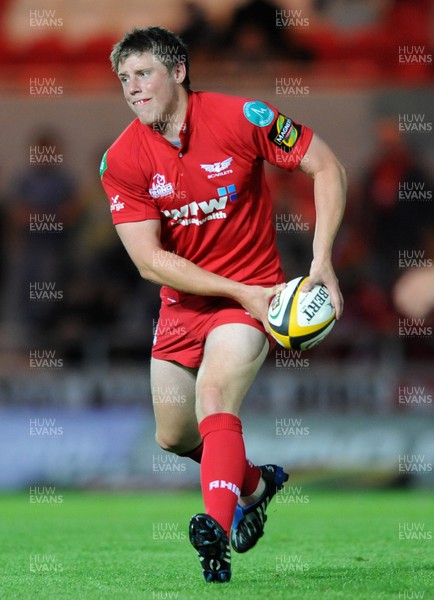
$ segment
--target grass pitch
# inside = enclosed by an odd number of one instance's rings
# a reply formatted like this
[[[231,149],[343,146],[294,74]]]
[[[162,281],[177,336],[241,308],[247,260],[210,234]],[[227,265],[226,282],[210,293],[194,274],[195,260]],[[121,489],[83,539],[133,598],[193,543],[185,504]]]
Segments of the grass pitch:
[[[325,599],[393,599],[434,598],[433,542],[434,522],[433,497],[429,492],[335,492],[293,490],[272,503],[264,536],[253,550],[243,555],[232,554],[233,574],[230,584],[205,584],[195,552],[188,542],[188,522],[192,513],[203,511],[201,497],[197,493],[109,494],[43,491],[39,487],[39,495],[19,494],[0,496],[0,599],[147,600],[195,600],[211,598],[262,600],[267,598],[308,600]]]

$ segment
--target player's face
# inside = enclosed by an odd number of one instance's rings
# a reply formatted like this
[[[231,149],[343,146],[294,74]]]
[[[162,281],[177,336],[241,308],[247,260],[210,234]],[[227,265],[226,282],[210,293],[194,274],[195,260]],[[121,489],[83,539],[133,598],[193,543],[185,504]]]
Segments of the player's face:
[[[176,65],[170,74],[165,66],[150,53],[132,54],[119,64],[118,76],[122,84],[125,98],[130,107],[144,125],[168,124],[178,111],[181,84],[185,76],[185,68],[183,64]]]

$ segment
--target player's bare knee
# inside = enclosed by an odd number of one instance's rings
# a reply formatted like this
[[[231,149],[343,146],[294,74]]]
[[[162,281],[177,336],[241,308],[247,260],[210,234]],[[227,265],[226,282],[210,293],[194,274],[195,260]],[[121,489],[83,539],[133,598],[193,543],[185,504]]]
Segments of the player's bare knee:
[[[155,438],[157,443],[164,451],[176,454],[179,447],[178,439],[177,441],[176,438],[162,435],[157,432]]]
[[[228,406],[222,390],[219,386],[212,384],[207,384],[203,385],[199,385],[197,389],[197,404],[196,408],[197,412],[198,420],[201,420],[207,416],[218,413],[224,412],[228,412]]]
[[[155,436],[156,441],[159,446],[166,452],[173,453],[179,455],[188,452],[193,448],[199,444],[194,441],[186,440],[183,438],[175,436],[165,436],[157,432]]]

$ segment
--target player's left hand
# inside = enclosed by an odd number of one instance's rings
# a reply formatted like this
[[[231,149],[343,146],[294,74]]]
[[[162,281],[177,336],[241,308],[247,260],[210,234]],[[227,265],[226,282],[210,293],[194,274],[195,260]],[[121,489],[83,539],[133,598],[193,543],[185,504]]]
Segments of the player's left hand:
[[[302,292],[307,292],[313,288],[317,284],[324,284],[327,288],[330,294],[333,306],[334,306],[337,320],[342,316],[344,302],[342,294],[339,287],[339,283],[333,268],[331,261],[318,262],[314,259],[311,264],[311,267],[308,279],[301,289]]]

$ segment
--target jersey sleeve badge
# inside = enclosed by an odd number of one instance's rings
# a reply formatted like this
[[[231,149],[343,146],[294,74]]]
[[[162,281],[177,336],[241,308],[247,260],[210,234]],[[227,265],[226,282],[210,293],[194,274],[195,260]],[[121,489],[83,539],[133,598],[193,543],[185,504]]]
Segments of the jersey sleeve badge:
[[[272,127],[268,135],[268,139],[287,153],[290,152],[296,143],[301,133],[301,126],[295,123],[289,118],[279,113],[279,114]]]
[[[244,115],[249,122],[260,127],[265,127],[269,125],[273,120],[274,116],[274,112],[263,102],[259,101],[249,101],[244,104],[243,110]]]
[[[100,174],[100,178],[102,178],[105,171],[106,171],[108,167],[107,162],[107,157],[108,149],[104,154],[101,161],[100,166],[99,172]]]

